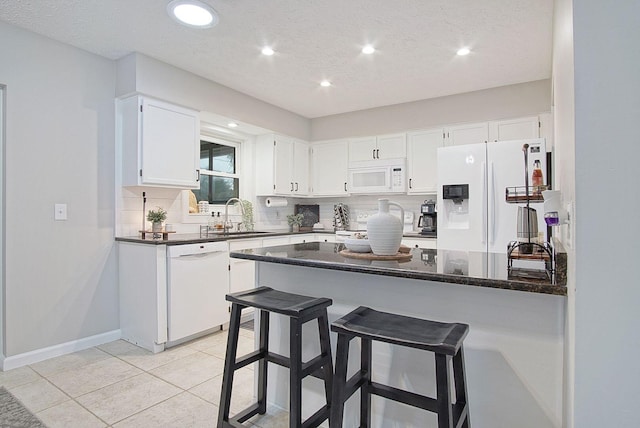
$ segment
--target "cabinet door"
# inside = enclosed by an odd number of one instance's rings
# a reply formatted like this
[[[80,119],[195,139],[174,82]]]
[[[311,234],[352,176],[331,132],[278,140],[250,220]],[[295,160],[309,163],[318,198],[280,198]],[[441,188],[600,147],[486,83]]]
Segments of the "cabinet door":
[[[290,243],[290,239],[288,235],[283,235],[285,236],[271,237],[267,238],[263,238],[263,241],[262,246],[265,247],[269,247],[282,245],[286,245]]]
[[[311,159],[312,179],[312,194],[318,196],[343,196],[347,194],[348,160],[348,140],[341,140],[314,144],[312,147]]]
[[[304,234],[300,235],[291,235],[290,238],[290,243],[292,244],[305,243],[312,242],[316,242],[315,235],[313,234]]]
[[[230,258],[229,261],[229,291],[231,293],[245,290],[253,288],[255,285],[255,261],[249,260]],[[262,240],[234,240],[229,242],[229,252],[234,251],[253,248],[262,248]]]
[[[148,98],[143,98],[141,116],[141,184],[171,186],[183,188],[197,188],[199,148],[199,120],[197,112]]]
[[[287,138],[278,135],[275,140],[276,144],[274,146],[274,174],[275,194],[291,194],[294,188],[293,175],[293,166],[294,162],[293,155],[293,141]]]
[[[438,147],[442,147],[444,143],[444,131],[440,127],[439,129],[411,132],[407,134],[408,144],[408,173],[409,183],[408,194],[435,193],[437,190],[437,151]]]
[[[385,135],[377,137],[376,159],[389,159],[406,158],[406,141],[405,134],[395,134],[391,135]]]
[[[507,120],[497,121],[493,121],[489,123],[489,137],[490,141],[501,141],[525,139],[533,139],[539,137],[539,121],[537,116],[527,117]]]
[[[462,145],[480,143],[488,141],[488,123],[485,122],[481,123],[467,124],[448,127],[446,129],[447,137],[445,143],[446,146],[458,145]]]
[[[367,137],[354,139],[349,140],[349,162],[368,161],[376,159],[376,152],[377,146],[376,137]]]
[[[293,193],[297,195],[309,195],[309,145],[302,141],[295,141],[293,144],[293,175],[294,189]]]
[[[415,239],[407,238],[402,238],[402,244],[411,248],[434,249],[436,249],[437,245],[437,240],[434,238],[413,238]]]

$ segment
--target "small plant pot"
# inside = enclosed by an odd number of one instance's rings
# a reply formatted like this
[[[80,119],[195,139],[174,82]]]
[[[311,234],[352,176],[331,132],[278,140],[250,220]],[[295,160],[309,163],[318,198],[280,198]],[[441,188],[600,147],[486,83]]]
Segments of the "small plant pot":
[[[299,232],[300,228],[300,225],[296,224],[295,224],[291,226],[292,230],[292,232]]]

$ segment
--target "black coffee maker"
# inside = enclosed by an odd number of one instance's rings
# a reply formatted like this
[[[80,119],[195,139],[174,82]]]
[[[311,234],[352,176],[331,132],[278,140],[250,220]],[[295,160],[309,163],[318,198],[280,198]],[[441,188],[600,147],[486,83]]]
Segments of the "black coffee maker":
[[[421,216],[418,222],[418,227],[422,227],[420,234],[422,235],[437,237],[437,220],[436,203],[432,200],[425,200],[421,207]]]

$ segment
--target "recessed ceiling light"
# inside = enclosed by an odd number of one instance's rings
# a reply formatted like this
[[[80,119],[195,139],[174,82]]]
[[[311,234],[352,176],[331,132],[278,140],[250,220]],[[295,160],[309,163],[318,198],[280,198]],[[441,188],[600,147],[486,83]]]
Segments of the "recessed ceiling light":
[[[266,46],[261,51],[262,54],[268,56],[270,56],[274,54],[274,50],[270,47]]]
[[[460,48],[457,52],[457,55],[462,56],[468,55],[470,53],[470,49],[467,47],[462,47],[464,48]]]
[[[179,23],[196,28],[210,28],[216,26],[219,20],[218,16],[214,10],[208,5],[197,0],[171,0],[167,6],[167,10],[170,16]]]
[[[237,123],[233,122],[229,122],[228,125],[228,127],[233,128],[237,127],[238,125]]]
[[[362,53],[365,54],[371,54],[375,52],[375,48],[374,47],[370,45],[367,45],[362,48]]]
[[[320,85],[323,87],[327,87],[331,86],[331,82],[328,81],[328,80],[324,80],[320,82]]]

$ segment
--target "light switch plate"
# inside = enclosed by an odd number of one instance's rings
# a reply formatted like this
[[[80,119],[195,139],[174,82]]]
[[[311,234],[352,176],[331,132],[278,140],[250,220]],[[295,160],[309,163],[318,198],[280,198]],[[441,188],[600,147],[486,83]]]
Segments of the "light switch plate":
[[[54,209],[54,219],[57,220],[67,220],[67,204],[55,204]]]

